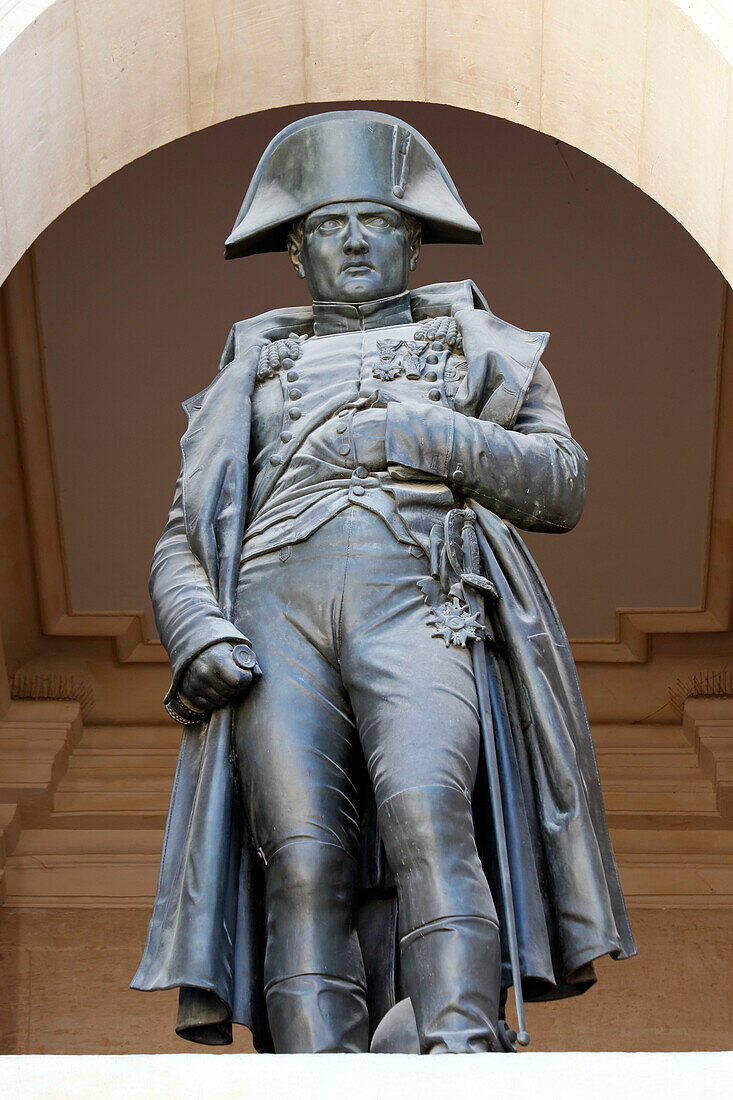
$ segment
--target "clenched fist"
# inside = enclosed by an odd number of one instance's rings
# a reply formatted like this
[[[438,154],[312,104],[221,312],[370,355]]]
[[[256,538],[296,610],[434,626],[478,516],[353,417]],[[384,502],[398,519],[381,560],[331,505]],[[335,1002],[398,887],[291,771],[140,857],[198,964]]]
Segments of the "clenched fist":
[[[196,707],[205,711],[222,706],[248,688],[252,681],[253,672],[243,668],[234,660],[233,654],[235,646],[227,642],[221,642],[208,647],[192,660],[181,680],[180,687],[181,694]]]

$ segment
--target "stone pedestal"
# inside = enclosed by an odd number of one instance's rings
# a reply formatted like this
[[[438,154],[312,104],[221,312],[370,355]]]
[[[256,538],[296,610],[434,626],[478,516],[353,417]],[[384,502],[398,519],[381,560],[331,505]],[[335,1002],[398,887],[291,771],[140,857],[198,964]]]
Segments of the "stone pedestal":
[[[509,1097],[513,1100],[607,1100],[640,1096],[647,1100],[689,1100],[701,1096],[728,1096],[733,1073],[733,1052],[703,1052],[679,1054],[577,1053],[419,1057],[388,1055],[166,1055],[144,1056],[10,1056],[0,1059],[0,1094],[22,1100],[52,1095],[55,1100],[90,1100],[123,1098],[130,1100],[304,1100],[485,1100],[489,1097]]]

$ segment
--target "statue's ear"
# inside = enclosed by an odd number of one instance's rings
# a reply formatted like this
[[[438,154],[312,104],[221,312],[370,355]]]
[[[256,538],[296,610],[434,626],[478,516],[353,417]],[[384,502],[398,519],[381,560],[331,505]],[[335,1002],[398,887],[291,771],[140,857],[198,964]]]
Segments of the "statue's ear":
[[[420,221],[416,218],[403,218],[405,225],[408,237],[410,249],[410,270],[413,271],[416,269],[420,253],[422,236],[422,227]]]
[[[298,278],[305,279],[305,270],[301,258],[301,242],[292,234],[288,234],[287,245],[289,256]]]
[[[305,269],[302,262],[303,230],[303,221],[301,218],[300,222],[294,224],[288,233],[287,238],[287,247],[290,259],[296,272],[298,278],[302,279],[306,277]]]

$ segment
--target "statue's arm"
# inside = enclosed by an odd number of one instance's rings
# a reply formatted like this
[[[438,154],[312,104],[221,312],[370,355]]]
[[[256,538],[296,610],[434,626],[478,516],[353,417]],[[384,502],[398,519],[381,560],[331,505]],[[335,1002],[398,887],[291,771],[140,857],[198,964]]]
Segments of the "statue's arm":
[[[386,448],[388,465],[396,477],[407,477],[412,472],[440,477],[463,496],[473,497],[496,514],[525,530],[561,532],[571,530],[580,518],[585,498],[587,479],[587,456],[570,435],[556,388],[543,364],[539,364],[512,429],[440,406],[425,407],[410,404],[390,403],[387,410]]]
[[[221,642],[249,644],[247,639],[223,614],[212,591],[205,571],[191,550],[187,538],[183,513],[181,481],[179,477],[167,523],[154,551],[149,587],[158,633],[170,659],[173,677],[166,702],[177,699],[180,679],[193,660],[206,649]]]

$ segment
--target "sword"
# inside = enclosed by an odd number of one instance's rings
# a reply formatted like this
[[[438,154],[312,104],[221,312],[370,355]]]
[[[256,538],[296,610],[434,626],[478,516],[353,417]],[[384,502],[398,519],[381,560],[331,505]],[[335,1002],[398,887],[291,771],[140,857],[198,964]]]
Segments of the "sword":
[[[526,1028],[516,924],[494,728],[499,728],[505,737],[509,736],[503,687],[494,647],[495,641],[485,609],[486,598],[498,602],[499,595],[493,583],[480,573],[480,555],[475,529],[475,513],[469,508],[454,511],[453,516],[463,520],[461,535],[463,563],[458,561],[451,520],[446,521],[446,550],[450,563],[460,578],[462,593],[471,615],[481,627],[470,639],[474,672],[476,682],[481,733],[490,787],[491,807],[504,905],[505,927],[509,953],[517,1017],[517,1042],[522,1046],[529,1045],[530,1037]]]

